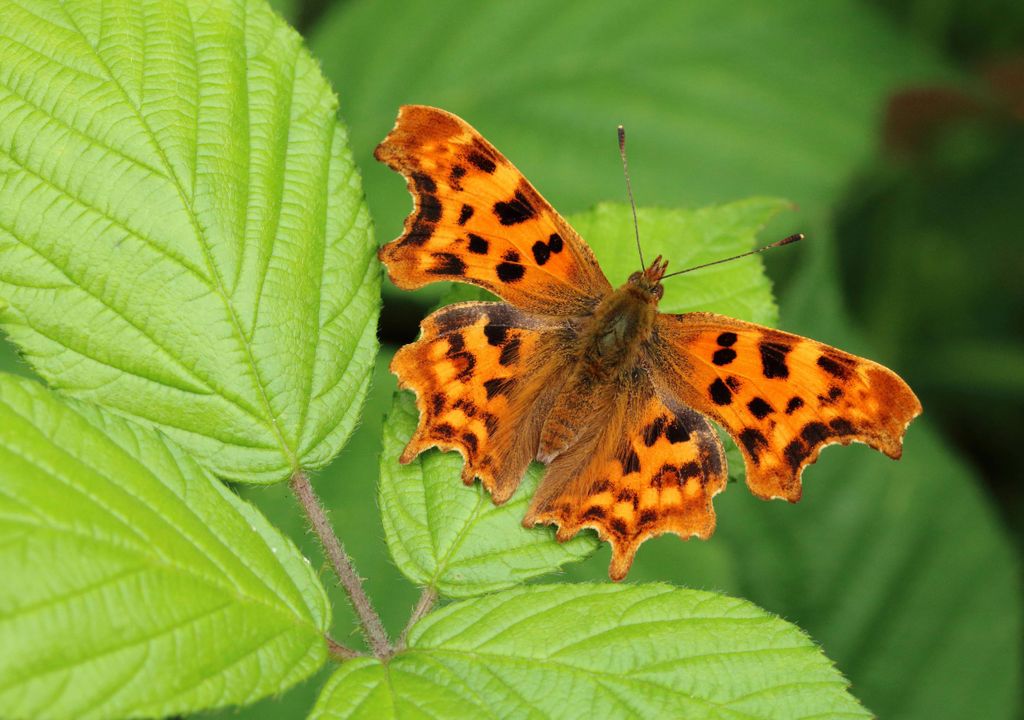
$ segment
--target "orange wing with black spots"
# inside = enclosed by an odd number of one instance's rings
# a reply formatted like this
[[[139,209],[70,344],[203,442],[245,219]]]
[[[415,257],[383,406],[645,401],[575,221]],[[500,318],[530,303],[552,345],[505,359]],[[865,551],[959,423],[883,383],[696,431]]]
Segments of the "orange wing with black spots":
[[[404,234],[381,248],[379,254],[396,286],[412,290],[435,281],[450,280],[476,284],[525,310],[553,315],[572,315],[590,311],[611,289],[589,247],[506,158],[464,121],[446,111],[424,106],[403,106],[394,129],[377,148],[374,155],[406,178],[416,208],[406,220]]]
[[[399,349],[390,364],[402,387],[415,391],[420,420],[416,431],[399,460],[407,464],[421,452],[433,446],[460,452],[465,459],[463,479],[468,485],[478,476],[498,504],[512,496],[536,451],[543,416],[557,383],[551,382],[559,369],[557,348],[571,331],[559,319],[526,314],[506,303],[471,302],[445,306],[422,321],[420,339]]]
[[[901,456],[903,434],[909,422],[921,412],[920,402],[904,381],[890,370],[874,362],[809,339],[711,313],[692,313],[680,315],[659,315],[646,354],[658,390],[713,418],[735,439],[745,459],[747,483],[753,493],[763,498],[783,498],[795,503],[802,496],[801,475],[804,468],[815,461],[824,445],[863,442],[895,459]]]
[[[557,539],[567,541],[583,528],[592,528],[613,547],[609,576],[616,581],[625,577],[640,544],[649,538],[666,533],[706,539],[714,532],[715,518],[711,499],[726,487],[727,477],[725,456],[716,432],[701,415],[669,398],[658,398],[647,376],[638,372],[617,397],[587,420],[592,426],[580,432],[580,441],[551,462],[537,490],[523,522],[527,527],[540,522],[558,524]]]

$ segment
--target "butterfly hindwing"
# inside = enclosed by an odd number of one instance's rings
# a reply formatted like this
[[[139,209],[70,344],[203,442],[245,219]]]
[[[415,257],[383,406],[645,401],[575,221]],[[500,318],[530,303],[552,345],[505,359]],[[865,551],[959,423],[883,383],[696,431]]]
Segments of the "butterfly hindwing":
[[[540,483],[523,523],[528,526],[538,523],[558,524],[558,539],[565,541],[584,528],[592,528],[613,547],[609,576],[619,581],[626,575],[638,546],[649,538],[666,533],[707,539],[716,527],[712,498],[726,487],[727,477],[725,456],[717,434],[704,418],[690,409],[658,397],[645,372],[635,372],[620,393],[611,397],[601,410],[585,420],[576,443],[552,461]]]
[[[692,313],[680,315],[658,315],[647,358],[658,387],[722,425],[735,440],[745,459],[748,486],[758,497],[799,500],[802,490],[800,477],[804,468],[816,460],[821,449],[832,443],[863,442],[893,458],[900,458],[905,427],[922,411],[918,399],[903,380],[883,366],[810,339],[710,313]]]
[[[403,106],[394,129],[376,149],[375,156],[405,176],[416,205],[400,237],[381,248],[380,255],[394,284],[409,290],[441,279],[473,283],[526,310],[551,315],[575,315],[590,310],[611,289],[589,247],[505,157],[463,120],[443,110],[422,106]]]
[[[459,451],[465,459],[463,478],[467,484],[480,477],[496,502],[504,502],[514,492],[535,452],[545,406],[556,385],[551,379],[559,370],[557,346],[566,331],[558,319],[529,315],[504,302],[469,302],[445,306],[422,321],[420,339],[399,349],[392,361],[391,370],[399,377],[400,385],[416,392],[420,423],[399,460],[406,464],[430,446]]]

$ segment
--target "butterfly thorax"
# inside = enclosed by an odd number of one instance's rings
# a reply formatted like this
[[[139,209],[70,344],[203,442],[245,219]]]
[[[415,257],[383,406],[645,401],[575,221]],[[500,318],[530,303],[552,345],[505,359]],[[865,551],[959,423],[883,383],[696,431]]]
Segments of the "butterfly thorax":
[[[570,444],[580,432],[578,418],[592,416],[602,398],[614,397],[616,393],[612,392],[623,380],[623,376],[632,371],[643,346],[651,336],[662,291],[660,280],[665,265],[657,261],[649,269],[632,275],[627,283],[607,295],[598,305],[592,315],[583,320],[578,338],[575,363],[558,393],[543,426],[537,458],[548,463]]]

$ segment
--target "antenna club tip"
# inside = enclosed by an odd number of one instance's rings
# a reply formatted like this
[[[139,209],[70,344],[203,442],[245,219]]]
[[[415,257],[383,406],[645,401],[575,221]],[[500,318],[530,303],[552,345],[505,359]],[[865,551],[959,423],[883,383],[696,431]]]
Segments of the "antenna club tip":
[[[777,246],[781,246],[800,241],[805,239],[805,235],[802,233],[797,233],[784,238],[776,243],[774,244]]]

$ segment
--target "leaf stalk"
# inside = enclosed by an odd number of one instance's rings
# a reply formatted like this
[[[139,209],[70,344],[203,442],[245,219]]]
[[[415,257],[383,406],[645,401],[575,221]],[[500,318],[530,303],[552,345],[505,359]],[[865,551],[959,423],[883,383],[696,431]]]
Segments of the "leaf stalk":
[[[290,485],[320,543],[322,549],[359,619],[361,629],[374,656],[383,661],[391,657],[394,651],[387,633],[380,618],[363,586],[362,578],[358,575],[350,558],[345,551],[341,542],[331,526],[324,509],[305,472],[298,469],[290,478]]]

